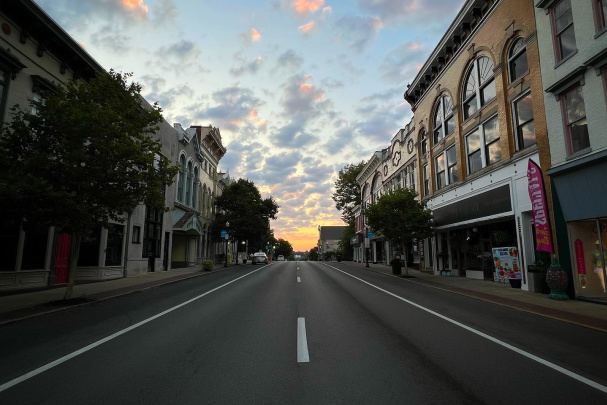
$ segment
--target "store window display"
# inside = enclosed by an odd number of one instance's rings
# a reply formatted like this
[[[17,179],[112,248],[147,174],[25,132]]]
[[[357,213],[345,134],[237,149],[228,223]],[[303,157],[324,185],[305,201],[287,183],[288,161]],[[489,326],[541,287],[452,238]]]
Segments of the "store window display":
[[[568,225],[571,238],[573,273],[576,291],[576,296],[602,300],[607,300],[607,295],[605,282],[607,251],[607,220],[603,219],[596,219],[592,220],[571,222]]]

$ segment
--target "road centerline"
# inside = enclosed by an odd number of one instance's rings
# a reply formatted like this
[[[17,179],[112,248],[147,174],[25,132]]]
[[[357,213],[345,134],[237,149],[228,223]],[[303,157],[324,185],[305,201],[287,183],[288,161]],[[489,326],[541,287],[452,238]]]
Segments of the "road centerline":
[[[306,333],[305,322],[305,317],[299,317],[297,323],[297,360],[299,363],[304,362],[309,362],[309,354],[308,350]]]

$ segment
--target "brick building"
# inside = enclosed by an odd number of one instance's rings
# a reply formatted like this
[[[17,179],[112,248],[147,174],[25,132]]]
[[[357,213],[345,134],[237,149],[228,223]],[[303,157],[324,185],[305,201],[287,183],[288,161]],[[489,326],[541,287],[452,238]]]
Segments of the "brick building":
[[[530,159],[547,169],[550,162],[537,38],[533,3],[527,0],[469,0],[465,4],[413,81],[407,88],[404,97],[411,104],[414,114],[420,193],[434,213],[435,236],[424,242],[425,261],[436,273],[447,272],[453,275],[490,279],[495,277],[492,249],[500,246],[519,250],[514,264],[520,271],[523,288],[527,288],[525,266],[534,261],[534,235],[531,204],[527,189],[527,166]]]

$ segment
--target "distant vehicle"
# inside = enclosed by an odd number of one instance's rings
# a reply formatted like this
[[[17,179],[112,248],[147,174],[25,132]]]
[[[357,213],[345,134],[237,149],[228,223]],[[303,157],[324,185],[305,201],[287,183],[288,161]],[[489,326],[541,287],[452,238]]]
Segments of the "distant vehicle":
[[[301,259],[301,255],[296,255],[294,256],[295,260],[300,260]]]
[[[268,264],[268,258],[264,252],[258,252],[254,253],[251,259],[252,259],[252,264],[262,263],[264,264]]]
[[[285,261],[285,259],[283,255],[279,255],[277,258],[277,261]]]

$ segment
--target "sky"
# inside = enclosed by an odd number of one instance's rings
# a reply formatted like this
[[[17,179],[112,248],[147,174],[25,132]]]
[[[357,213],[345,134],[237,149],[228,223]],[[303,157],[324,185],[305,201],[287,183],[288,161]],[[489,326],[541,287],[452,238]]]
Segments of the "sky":
[[[344,225],[331,197],[339,170],[346,166],[368,160],[375,151],[387,147],[395,134],[412,120],[411,108],[403,98],[405,90],[438,43],[462,6],[463,0],[97,0],[34,0],[48,14],[105,69],[133,73],[135,81],[142,85],[142,94],[149,103],[159,102],[166,122],[184,125],[210,125],[219,128],[227,153],[219,163],[219,169],[235,177],[253,181],[264,197],[272,196],[280,206],[277,220],[271,222],[275,237],[288,240],[296,251],[306,251],[316,246],[319,225]]]

